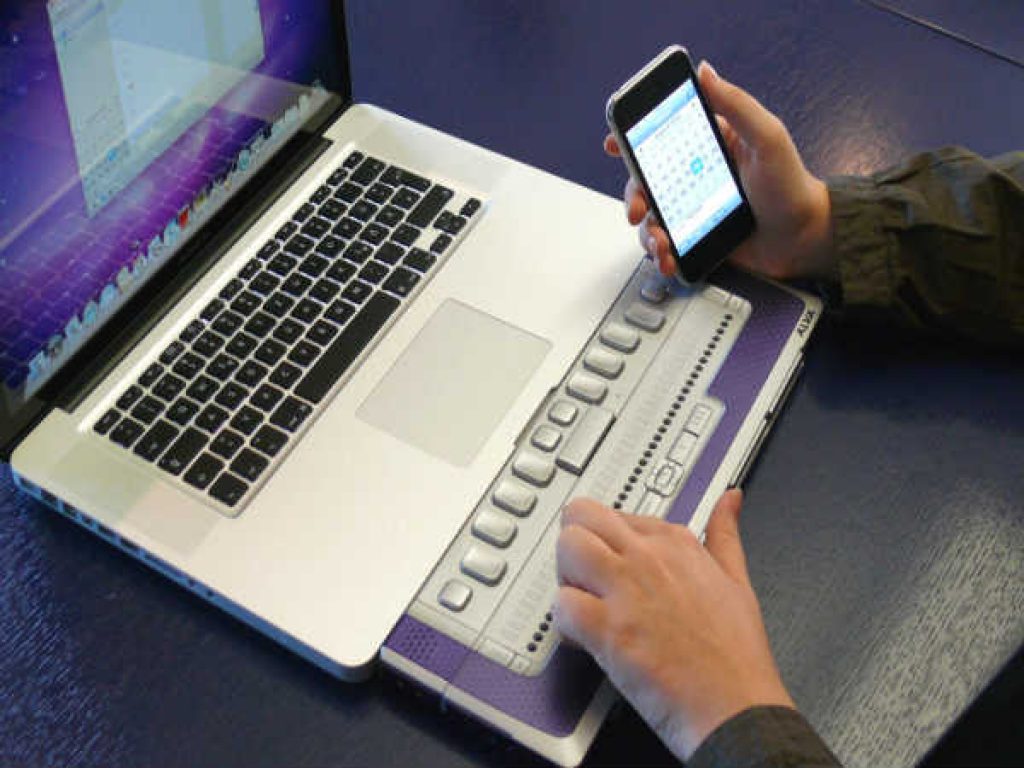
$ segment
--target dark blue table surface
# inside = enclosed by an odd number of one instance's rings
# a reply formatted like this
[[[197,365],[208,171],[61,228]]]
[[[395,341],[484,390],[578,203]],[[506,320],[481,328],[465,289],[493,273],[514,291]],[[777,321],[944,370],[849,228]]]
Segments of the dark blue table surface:
[[[1024,366],[1021,361],[965,348],[876,338],[826,325],[817,336],[801,383],[750,479],[743,523],[748,556],[781,669],[799,705],[848,765],[909,765],[920,761],[1022,644],[1024,633]],[[606,93],[666,43],[680,41],[752,91],[787,122],[812,171],[823,174],[870,171],[917,149],[955,142],[994,154],[1024,145],[1024,70],[854,0],[826,2],[643,2],[512,0],[383,3],[361,0],[348,8],[357,96],[609,194],[619,195],[624,171],[600,153]],[[15,492],[5,474],[0,484],[0,765],[460,765],[536,763],[532,755],[381,673],[365,684],[344,686]],[[589,763],[668,763],[670,757],[630,711],[624,708],[603,729]]]

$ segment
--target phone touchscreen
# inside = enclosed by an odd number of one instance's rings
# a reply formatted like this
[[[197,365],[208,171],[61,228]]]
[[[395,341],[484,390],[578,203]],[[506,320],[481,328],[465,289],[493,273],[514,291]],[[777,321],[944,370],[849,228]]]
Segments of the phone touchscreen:
[[[625,133],[627,139],[680,258],[741,204],[742,198],[691,79],[687,80]]]

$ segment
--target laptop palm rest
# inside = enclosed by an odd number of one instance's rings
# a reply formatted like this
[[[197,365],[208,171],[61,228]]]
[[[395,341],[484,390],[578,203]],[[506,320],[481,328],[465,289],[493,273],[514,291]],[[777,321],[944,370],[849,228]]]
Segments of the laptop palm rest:
[[[483,445],[534,374],[551,347],[548,341],[450,298],[440,306],[358,410],[361,419],[403,441],[457,466],[469,466]]]

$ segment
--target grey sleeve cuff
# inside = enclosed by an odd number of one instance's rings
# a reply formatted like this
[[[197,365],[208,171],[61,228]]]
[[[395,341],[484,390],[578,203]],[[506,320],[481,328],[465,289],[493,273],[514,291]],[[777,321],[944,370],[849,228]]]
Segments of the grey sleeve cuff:
[[[815,768],[825,767],[836,768],[840,763],[799,712],[792,708],[780,706],[750,707],[719,726],[697,749],[686,764],[687,768]]]

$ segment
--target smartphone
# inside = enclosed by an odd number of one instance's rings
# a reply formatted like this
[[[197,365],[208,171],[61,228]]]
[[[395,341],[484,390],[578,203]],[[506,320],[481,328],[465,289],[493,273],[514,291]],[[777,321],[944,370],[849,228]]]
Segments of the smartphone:
[[[685,48],[670,45],[610,97],[606,109],[607,122],[622,151],[622,155],[633,177],[641,183],[656,218],[668,234],[679,280],[689,285],[702,280],[755,229],[755,219],[732,160],[727,153],[717,124],[698,85],[696,74]]]

